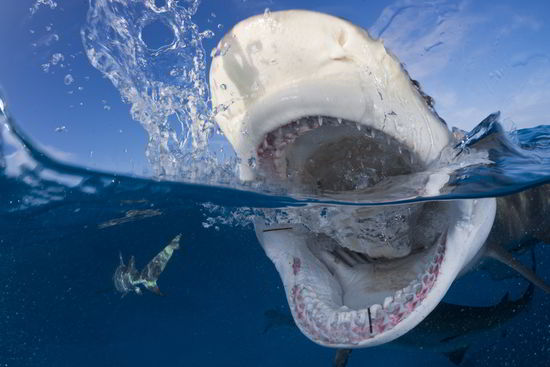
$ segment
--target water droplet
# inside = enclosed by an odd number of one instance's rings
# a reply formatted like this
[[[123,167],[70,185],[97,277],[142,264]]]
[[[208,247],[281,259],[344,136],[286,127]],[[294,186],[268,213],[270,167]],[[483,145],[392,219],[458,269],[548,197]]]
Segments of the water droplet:
[[[52,55],[50,63],[52,64],[50,65],[56,65],[64,60],[64,58],[63,54],[59,53],[56,53]]]
[[[221,24],[218,24],[217,27],[220,31],[221,30],[225,27]]]
[[[3,99],[1,93],[0,95],[0,114],[1,116],[5,116],[6,114],[6,104]]]
[[[72,75],[71,74],[67,74],[64,78],[64,84],[68,86],[69,85],[71,85],[74,81],[74,79]]]
[[[226,84],[221,84],[220,87],[222,90],[226,90],[227,88]]]
[[[271,15],[271,10],[269,8],[265,8],[264,13],[264,17],[270,17]]]
[[[199,35],[201,39],[207,39],[211,38],[215,36],[215,33],[211,30],[206,30],[202,32]]]
[[[55,132],[61,133],[62,132],[66,132],[67,130],[66,126],[64,125],[60,125],[62,126],[59,126],[55,128]]]
[[[84,88],[85,87],[79,86],[78,89],[80,91],[82,91]]]
[[[216,47],[218,48],[213,49],[211,53],[211,57],[215,57],[222,56],[226,55],[229,50],[231,47],[231,45],[227,43],[224,43],[223,45]]]

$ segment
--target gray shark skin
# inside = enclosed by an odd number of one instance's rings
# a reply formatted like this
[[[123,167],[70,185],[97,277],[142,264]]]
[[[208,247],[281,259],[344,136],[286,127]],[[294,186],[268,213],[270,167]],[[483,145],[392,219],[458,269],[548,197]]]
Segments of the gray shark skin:
[[[532,240],[550,243],[550,184],[546,184],[512,195],[497,198],[497,211],[495,221],[492,229],[487,240],[488,246],[499,246],[516,252],[520,247]]]
[[[131,255],[128,265],[125,265],[121,253],[120,256],[120,264],[117,268],[113,277],[115,289],[125,295],[131,292],[141,295],[142,293],[140,286],[158,295],[163,295],[158,287],[157,282],[160,275],[164,270],[174,251],[179,249],[180,244],[181,234],[179,234],[160,252],[143,268],[141,272],[138,272],[135,266],[135,258]]]
[[[535,243],[550,243],[550,185],[546,184],[516,194],[503,197],[497,199],[497,208],[495,221],[487,240],[485,256],[492,258],[514,269],[533,284],[546,292],[550,294],[550,286],[546,283],[532,271],[519,262],[512,256],[511,251],[518,252],[526,247],[530,247]]]

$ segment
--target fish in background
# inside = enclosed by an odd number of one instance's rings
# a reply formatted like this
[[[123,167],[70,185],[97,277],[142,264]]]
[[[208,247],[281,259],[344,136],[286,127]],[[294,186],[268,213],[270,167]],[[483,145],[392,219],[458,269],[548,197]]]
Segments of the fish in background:
[[[174,251],[180,248],[180,244],[181,234],[179,234],[160,252],[153,258],[141,272],[136,269],[134,256],[131,256],[128,265],[125,264],[120,253],[120,264],[117,268],[113,277],[114,284],[117,291],[121,292],[123,296],[131,292],[141,295],[142,293],[141,286],[158,295],[163,295],[158,287],[157,282],[160,275],[164,270]]]

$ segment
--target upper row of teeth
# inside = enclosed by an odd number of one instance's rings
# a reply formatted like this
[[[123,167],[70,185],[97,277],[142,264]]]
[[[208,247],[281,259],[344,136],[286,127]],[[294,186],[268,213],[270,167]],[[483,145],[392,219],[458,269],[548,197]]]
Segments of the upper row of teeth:
[[[275,131],[268,134],[258,149],[258,154],[273,153],[279,151],[287,145],[295,140],[296,138],[304,133],[322,126],[340,126],[344,121],[340,118],[335,119],[333,118],[328,118],[320,116],[315,117],[309,117],[294,121],[277,129]],[[361,128],[359,124],[357,124],[357,129]]]
[[[307,132],[322,126],[340,126],[344,121],[340,118],[329,118],[321,116],[303,118],[292,122],[279,128],[273,132],[268,133],[263,141],[257,149],[258,156],[266,156],[271,158],[274,165],[275,170],[277,174],[284,176],[286,169],[286,160],[282,159],[284,155],[283,149],[289,144],[294,142],[296,138]],[[358,130],[361,130],[361,125],[356,124]]]

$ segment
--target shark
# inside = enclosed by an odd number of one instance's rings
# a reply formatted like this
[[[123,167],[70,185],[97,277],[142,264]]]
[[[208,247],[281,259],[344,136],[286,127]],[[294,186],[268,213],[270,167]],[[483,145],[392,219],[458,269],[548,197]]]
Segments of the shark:
[[[386,49],[382,41],[374,39],[362,28],[336,16],[305,10],[285,10],[251,17],[236,24],[221,40],[213,54],[209,77],[211,99],[216,122],[239,158],[238,173],[242,181],[275,183],[290,192],[339,195],[353,201],[366,192],[382,192],[390,183],[401,182],[419,172],[429,172],[417,181],[417,195],[436,195],[450,178],[442,172],[430,173],[428,168],[439,162],[447,147],[455,141],[448,127],[435,111],[433,99],[425,94],[394,55]],[[260,218],[255,222],[255,231],[260,244],[280,275],[293,319],[303,334],[318,345],[341,349],[370,347],[387,343],[407,333],[424,320],[440,303],[455,279],[474,267],[486,255],[512,267],[546,291],[550,290],[541,278],[510,256],[502,245],[524,235],[532,223],[521,220],[517,226],[512,218],[536,218],[541,221],[535,236],[548,234],[547,217],[536,212],[535,199],[549,204],[548,185],[519,198],[437,201],[388,206],[334,206],[319,209],[319,216],[311,215],[311,207],[302,209],[299,222],[291,225],[275,225]]]
[[[158,278],[164,270],[174,251],[179,249],[180,246],[181,234],[179,234],[154,257],[149,262],[140,272],[136,269],[135,262],[135,257],[131,256],[127,265],[124,262],[122,254],[119,254],[120,263],[113,276],[113,280],[116,290],[124,296],[129,293],[133,292],[139,295],[142,294],[141,286],[154,293],[161,296],[163,295],[157,284]]]

